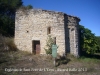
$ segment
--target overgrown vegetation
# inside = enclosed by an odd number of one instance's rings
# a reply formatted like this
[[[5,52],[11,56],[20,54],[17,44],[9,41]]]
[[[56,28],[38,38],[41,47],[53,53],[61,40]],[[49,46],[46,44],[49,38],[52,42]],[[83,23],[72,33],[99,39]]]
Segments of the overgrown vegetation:
[[[5,40],[5,44],[8,48],[8,50],[13,51],[17,51],[18,50],[14,42],[14,38],[10,37],[6,37]]]
[[[48,34],[48,37],[46,41],[46,48],[44,48],[46,52],[46,54],[52,54],[52,51],[53,39],[50,34],[49,36]]]
[[[3,50],[8,51],[17,51],[18,50],[14,42],[14,38],[10,37],[5,37],[1,35],[0,36],[0,51],[5,51]]]
[[[100,36],[96,36],[97,41],[98,45],[98,50],[96,51],[100,53]]]
[[[7,36],[13,36],[14,34],[15,20],[15,13],[16,9],[20,7],[21,5],[22,7],[22,2],[23,4],[22,0],[0,0],[0,33],[2,33],[2,35]]]
[[[97,41],[100,41],[100,38],[96,36],[94,36],[96,35],[92,33],[90,29],[89,31],[89,29],[84,27],[85,26],[80,25],[79,28],[80,26],[80,43],[81,55],[87,54],[90,55],[88,54],[93,54],[99,51],[100,49],[100,42]]]
[[[4,35],[5,36],[14,36],[14,31],[15,27],[14,29],[15,25],[15,14],[16,10],[20,7],[27,8],[29,9],[33,7],[31,5],[25,6],[23,4],[22,0],[0,0],[0,34]]]

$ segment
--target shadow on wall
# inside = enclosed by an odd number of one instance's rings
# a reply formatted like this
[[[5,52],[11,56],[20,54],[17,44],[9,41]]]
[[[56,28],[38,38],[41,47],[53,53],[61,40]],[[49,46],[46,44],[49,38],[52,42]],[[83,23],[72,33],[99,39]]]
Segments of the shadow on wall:
[[[65,34],[65,48],[66,52],[65,50],[66,53],[70,53],[70,42],[69,33],[68,22],[68,18],[66,14],[64,14],[64,22]]]

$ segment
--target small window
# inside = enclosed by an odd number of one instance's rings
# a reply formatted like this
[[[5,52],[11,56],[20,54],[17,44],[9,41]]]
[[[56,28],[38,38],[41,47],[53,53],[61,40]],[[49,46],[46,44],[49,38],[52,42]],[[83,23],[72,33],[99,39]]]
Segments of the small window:
[[[26,32],[29,33],[28,29]]]
[[[47,30],[47,34],[51,34],[51,27],[48,27]]]

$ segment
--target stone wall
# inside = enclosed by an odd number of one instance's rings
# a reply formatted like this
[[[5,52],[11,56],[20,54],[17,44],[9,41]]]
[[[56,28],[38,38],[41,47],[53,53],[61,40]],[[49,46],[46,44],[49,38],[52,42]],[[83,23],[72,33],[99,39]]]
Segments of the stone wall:
[[[35,40],[40,40],[41,50],[41,54],[45,54],[45,52],[44,48],[46,44],[47,36],[48,36],[47,33],[47,28],[50,27],[51,27],[51,35],[52,37],[56,37],[56,43],[59,47],[58,46],[58,50],[57,52],[61,55],[65,53],[65,52],[69,52],[77,56],[78,54],[78,52],[77,52],[79,48],[78,47],[78,35],[77,37],[78,33],[78,25],[79,19],[76,17],[71,16],[63,13],[61,12],[50,11],[39,9],[34,9],[28,10],[20,9],[16,12],[15,25],[15,44],[17,45],[18,49],[31,52],[32,54],[32,41]]]
[[[78,38],[79,40],[78,34],[79,36],[78,32],[79,30],[78,26],[79,28],[79,22],[80,20],[78,18],[74,17],[68,17],[68,19],[72,22],[68,24],[69,26],[67,27],[71,29],[69,29],[70,34],[69,32],[70,42],[70,46],[71,50],[70,48],[71,53],[75,55],[76,56],[80,55],[79,54],[79,42]]]
[[[59,47],[58,49],[58,53],[63,54],[61,53],[65,53],[65,46],[64,39],[65,41],[64,32],[64,20],[63,20],[64,18],[63,13],[57,12],[48,11],[42,10],[38,10],[40,9],[35,10],[31,9],[33,10],[27,10],[23,12],[22,10],[17,11],[16,14],[15,30],[15,42],[17,46],[20,50],[24,50],[28,51],[32,53],[32,40],[40,40],[41,50],[41,54],[45,54],[45,52],[44,48],[46,44],[47,36],[48,36],[47,33],[47,28],[50,27],[51,27],[51,35],[52,37],[56,37],[56,42]]]
[[[65,39],[66,37],[65,41],[66,47],[66,52],[68,52],[76,56],[79,56],[79,35],[78,37],[79,33],[78,35],[79,27],[79,23],[80,19],[79,18],[74,16],[64,14],[66,15],[64,15],[65,19]]]

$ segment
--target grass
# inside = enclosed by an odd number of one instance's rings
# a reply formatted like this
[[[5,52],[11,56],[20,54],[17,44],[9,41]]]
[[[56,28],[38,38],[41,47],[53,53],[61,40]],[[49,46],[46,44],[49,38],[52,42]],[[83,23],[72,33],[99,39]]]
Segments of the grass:
[[[89,63],[99,63],[100,61],[99,59],[93,58],[82,57],[78,59],[79,61]]]
[[[66,74],[71,75],[99,75],[100,73],[100,60],[99,56],[97,57],[98,56],[90,57],[85,57],[75,58],[73,55],[69,54],[65,57],[62,57],[58,56],[60,57],[56,59],[56,63],[58,63],[56,67],[55,68],[53,64],[53,60],[52,56],[48,55],[48,56],[37,55],[33,55],[25,51],[14,50],[16,49],[16,47],[13,41],[13,38],[5,38],[5,43],[7,47],[8,45],[9,49],[10,50],[3,50],[3,46],[4,45],[0,46],[0,75],[23,75],[23,73],[26,75],[48,75],[46,74],[51,75],[68,75]],[[8,68],[12,68],[10,67],[15,68],[46,68],[55,69],[59,68],[63,69],[70,68],[74,68],[78,69],[83,70],[86,68],[87,68],[87,71],[73,71],[65,72],[61,71],[55,72],[57,71],[53,72],[52,71],[50,72],[45,72],[47,71],[40,72],[7,72],[3,69]]]
[[[5,47],[6,45],[11,52],[11,50],[14,51],[18,50],[15,44],[14,43],[14,38],[10,37],[6,37],[5,40]]]
[[[92,57],[94,58],[90,57],[85,57],[83,56],[79,58],[78,59],[73,57],[73,56],[70,55],[71,60],[69,64],[70,65],[66,67],[70,67],[72,65],[77,69],[81,68],[82,70],[83,68],[83,71],[78,72],[78,71],[75,72],[71,71],[70,74],[73,75],[99,75],[100,71],[99,73],[100,68],[98,67],[100,67],[99,62],[100,64],[100,59],[96,58]],[[86,70],[85,72],[84,70],[85,68]]]
[[[68,75],[82,75],[82,73],[84,73],[88,75],[90,74],[91,75],[92,72],[93,75],[96,75],[94,74],[93,73],[97,72],[95,73],[99,74],[100,73],[99,70],[100,65],[99,67],[100,60],[95,58],[88,58],[84,57],[76,58],[75,57],[71,55],[67,56],[67,58],[62,57],[57,60],[62,64],[60,64],[56,67],[57,68],[53,67],[53,61],[51,56],[46,56],[34,55],[27,53],[29,52],[19,51],[11,51],[9,52],[5,52],[4,51],[3,56],[1,52],[0,55],[0,56],[2,55],[2,58],[0,58],[0,61],[2,61],[2,63],[0,63],[0,67],[1,71],[0,69],[0,74],[5,75],[21,75],[23,72],[9,72],[9,73],[4,71],[5,66],[6,67],[10,68],[9,67],[15,68],[13,67],[18,68],[24,68],[22,67],[28,68],[32,68],[30,67],[35,68],[55,68],[53,69],[62,68],[60,69],[69,68],[74,68],[78,69],[79,68],[83,68],[81,69],[87,68],[87,71],[83,72],[85,71],[80,72],[82,71],[78,72],[78,71],[73,72],[75,71],[71,71],[67,72],[70,74]],[[30,71],[29,73],[24,72],[26,75],[30,74],[31,75],[32,75]],[[37,72],[34,72],[34,74],[41,75],[41,73],[37,74]],[[59,72],[58,72],[58,75],[61,73]],[[32,58],[32,60],[28,59],[31,58]],[[67,60],[70,59],[70,61]],[[44,72],[43,75],[45,75]],[[35,64],[36,63],[38,64]]]

